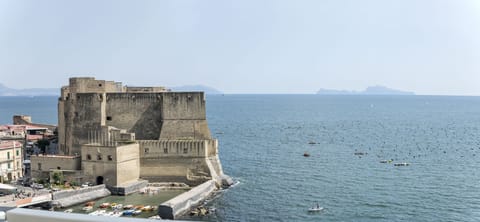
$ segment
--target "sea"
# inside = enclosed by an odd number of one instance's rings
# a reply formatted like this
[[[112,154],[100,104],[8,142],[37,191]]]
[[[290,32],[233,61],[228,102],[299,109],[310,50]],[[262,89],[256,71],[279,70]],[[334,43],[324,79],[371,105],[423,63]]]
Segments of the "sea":
[[[224,191],[207,204],[209,208],[216,208],[215,212],[205,217],[182,217],[187,220],[216,221],[447,221],[480,221],[480,97],[434,96],[403,96],[265,95],[227,95],[207,95],[207,120],[213,137],[219,139],[219,155],[225,172],[238,182],[234,187]],[[57,124],[57,97],[0,97],[0,123],[11,123],[13,114],[30,114],[34,122]],[[309,213],[307,209],[318,204],[325,209],[319,212]],[[408,163],[408,166],[395,166],[395,163]]]

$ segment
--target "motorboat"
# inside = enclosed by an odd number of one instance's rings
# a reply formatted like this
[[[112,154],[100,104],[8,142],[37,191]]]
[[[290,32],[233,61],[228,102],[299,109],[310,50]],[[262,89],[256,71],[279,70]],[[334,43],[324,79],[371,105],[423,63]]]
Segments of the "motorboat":
[[[133,205],[129,204],[128,205],[124,205],[123,209],[128,210],[128,209],[132,209],[135,207]]]
[[[131,209],[129,210],[125,210],[123,211],[123,215],[129,216],[134,214],[135,210]]]
[[[109,203],[103,203],[98,207],[103,208],[107,208],[111,206],[111,204]]]
[[[319,212],[323,210],[324,210],[324,208],[317,205],[317,206],[312,207],[308,209],[308,212]]]
[[[307,152],[306,152],[302,155],[305,157],[309,157],[311,155]]]
[[[402,163],[394,163],[394,166],[409,166],[409,163],[404,162]]]
[[[323,210],[324,209],[322,206],[321,208],[317,202],[316,204],[308,209],[308,212],[319,212]]]
[[[72,213],[73,212],[73,208],[72,210],[71,208],[64,211],[66,213]]]
[[[86,211],[90,211],[93,210],[93,206],[85,206],[87,207],[83,207],[82,210]]]

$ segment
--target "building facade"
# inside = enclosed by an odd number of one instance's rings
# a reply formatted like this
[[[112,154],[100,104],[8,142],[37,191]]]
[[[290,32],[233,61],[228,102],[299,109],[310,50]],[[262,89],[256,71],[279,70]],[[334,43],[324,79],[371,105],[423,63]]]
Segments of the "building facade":
[[[22,143],[17,141],[11,140],[9,141],[0,141],[0,182],[2,183],[7,182],[14,181],[22,177],[23,177],[23,170]]]

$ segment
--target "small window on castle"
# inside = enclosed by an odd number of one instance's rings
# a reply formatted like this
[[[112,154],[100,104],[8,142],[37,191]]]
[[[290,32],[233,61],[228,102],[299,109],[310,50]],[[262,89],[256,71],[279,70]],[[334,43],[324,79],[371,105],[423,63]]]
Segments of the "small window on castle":
[[[107,157],[109,161],[113,161],[113,159],[112,155],[108,155]]]
[[[102,160],[102,155],[98,154],[100,155],[97,155],[97,160]]]
[[[166,155],[168,152],[168,148],[164,148],[163,150]]]
[[[41,170],[41,163],[38,163],[38,170]]]
[[[112,119],[112,117],[110,116],[108,116],[106,117],[107,121],[111,121]]]
[[[150,152],[149,151],[149,148],[145,148],[144,151],[146,153]]]
[[[78,112],[73,113],[75,114],[75,117],[78,117]]]
[[[86,154],[88,155],[86,156],[87,160],[91,160],[92,159],[90,154]]]
[[[98,84],[99,87],[103,86],[101,85],[103,84]]]
[[[59,166],[57,166],[57,169],[60,170],[62,168]]]
[[[186,147],[183,148],[183,152],[184,154],[188,153],[188,148]]]

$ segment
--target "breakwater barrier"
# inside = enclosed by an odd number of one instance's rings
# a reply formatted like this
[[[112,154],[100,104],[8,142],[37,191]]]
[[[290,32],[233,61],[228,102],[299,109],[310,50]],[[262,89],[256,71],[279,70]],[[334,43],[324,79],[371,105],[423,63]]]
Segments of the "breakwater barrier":
[[[93,186],[75,190],[69,190],[59,191],[52,193],[52,205],[58,207],[67,207],[81,203],[100,198],[107,196],[111,194],[104,184],[101,185]]]
[[[192,208],[193,206],[197,205],[207,198],[211,193],[217,189],[216,185],[214,180],[209,180],[201,184],[184,193],[181,194],[161,204],[158,208],[158,213],[161,218],[166,219],[174,219],[178,216],[184,213],[188,210]]]

